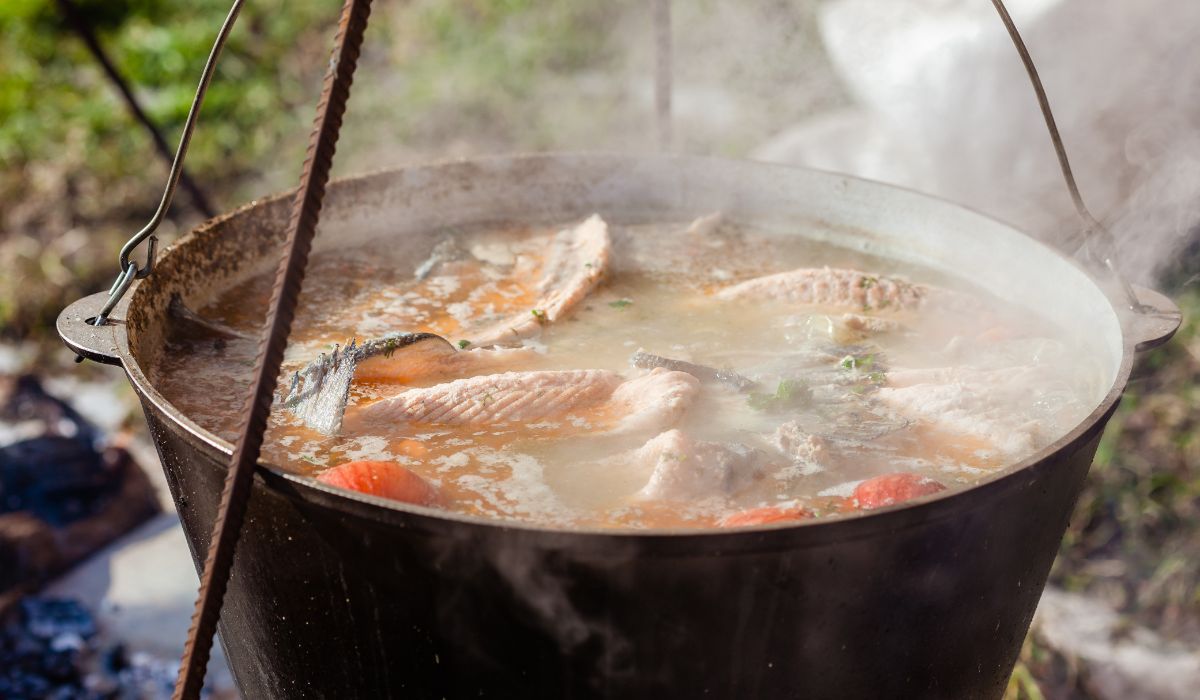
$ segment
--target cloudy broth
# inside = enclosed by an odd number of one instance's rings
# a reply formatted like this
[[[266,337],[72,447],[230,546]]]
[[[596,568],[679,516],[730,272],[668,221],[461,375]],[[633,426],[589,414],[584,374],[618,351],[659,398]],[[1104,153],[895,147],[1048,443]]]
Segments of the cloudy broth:
[[[599,430],[584,408],[557,419],[481,425],[368,421],[325,436],[276,405],[262,459],[299,474],[316,475],[345,462],[373,460],[399,463],[437,487],[442,508],[468,514],[561,527],[714,527],[743,510],[774,506],[802,508],[811,518],[861,509],[852,494],[862,481],[896,472],[917,475],[952,489],[974,484],[1058,438],[1084,418],[1101,393],[1101,370],[1081,360],[1084,353],[1027,310],[1013,308],[957,279],[813,240],[724,223],[702,229],[680,223],[608,227],[612,256],[601,282],[564,315],[511,344],[534,351],[486,373],[595,369],[632,379],[648,373],[630,362],[636,352],[732,373],[741,384],[702,380],[679,417],[644,430]],[[515,226],[453,232],[458,258],[415,275],[424,258],[402,254],[384,242],[314,255],[284,367],[290,373],[336,343],[406,331],[436,332],[466,352],[485,352],[469,342],[480,315],[539,314],[537,289],[513,275],[521,260],[546,254],[547,241],[574,221],[548,228]],[[203,427],[228,440],[235,438],[258,342],[249,339],[215,340],[177,335],[154,372],[154,383],[175,406]],[[825,267],[868,272],[860,287],[895,276],[946,291],[954,303],[915,310],[801,303],[769,296],[721,299],[721,291],[770,274]],[[199,314],[247,334],[255,333],[269,297],[270,274],[260,274],[228,290]],[[366,377],[351,386],[350,411],[408,389],[437,386],[460,377]],[[662,460],[710,460],[710,488],[646,490]],[[675,446],[647,461],[644,447],[666,431],[678,431]],[[446,237],[434,234],[425,251]]]

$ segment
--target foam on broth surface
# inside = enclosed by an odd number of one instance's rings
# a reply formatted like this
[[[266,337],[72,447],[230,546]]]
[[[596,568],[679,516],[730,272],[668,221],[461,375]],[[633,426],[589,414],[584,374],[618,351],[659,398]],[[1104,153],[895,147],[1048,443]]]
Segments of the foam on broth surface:
[[[400,463],[440,487],[448,507],[459,512],[566,527],[706,527],[737,511],[772,504],[801,504],[816,515],[844,510],[855,482],[891,472],[914,472],[953,487],[973,484],[1061,436],[1085,417],[1103,391],[1102,372],[1073,344],[1027,310],[1012,308],[953,279],[846,248],[728,224],[704,234],[688,232],[686,223],[610,227],[614,259],[611,274],[569,317],[544,328],[538,337],[524,342],[539,353],[513,370],[606,369],[630,378],[645,372],[629,364],[635,350],[737,372],[757,383],[749,393],[706,383],[676,428],[700,441],[748,446],[766,462],[760,473],[735,489],[679,500],[636,498],[649,477],[645,466],[625,457],[655,434],[589,435],[551,425],[506,425],[495,428],[396,425],[330,437],[317,434],[277,407],[263,452],[264,461],[310,476],[347,461],[370,459]],[[473,313],[527,312],[537,300],[508,275],[515,259],[538,254],[559,227],[512,226],[453,233],[468,256],[448,270],[414,278],[420,260],[402,255],[385,241],[313,255],[285,367],[290,371],[351,337],[367,339],[398,331],[431,331],[456,343]],[[845,309],[805,307],[778,301],[715,301],[713,291],[762,275],[821,266],[857,269],[965,291],[986,308],[987,314],[920,313],[903,316],[904,332],[866,333],[848,340],[838,322]],[[153,382],[172,403],[201,426],[226,439],[235,439],[254,361],[256,340],[177,340],[154,369]],[[227,290],[200,314],[240,330],[256,334],[269,298],[271,275],[267,272]],[[818,439],[820,455],[797,459],[781,451],[774,432],[790,420]],[[352,405],[387,396],[403,387],[373,380],[352,387]],[[426,251],[445,235],[433,233]]]

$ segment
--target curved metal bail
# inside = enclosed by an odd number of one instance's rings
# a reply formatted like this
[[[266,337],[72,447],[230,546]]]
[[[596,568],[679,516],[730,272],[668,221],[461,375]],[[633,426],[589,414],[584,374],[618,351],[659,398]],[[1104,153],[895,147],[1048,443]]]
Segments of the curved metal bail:
[[[1088,256],[1096,263],[1108,269],[1121,288],[1129,309],[1143,313],[1147,308],[1140,302],[1136,293],[1115,264],[1116,245],[1111,233],[1092,215],[1083,200],[1067,155],[1066,149],[1050,106],[1044,87],[1030,53],[1003,1],[991,0],[1023,63],[1035,93],[1066,184],[1078,216],[1084,225],[1085,249]]]
[[[183,171],[183,166],[204,98],[215,71],[217,61],[246,0],[234,0],[215,39],[203,69],[202,75],[185,121],[181,137],[159,205],[148,223],[124,244],[119,255],[119,273],[110,290],[110,296],[93,325],[104,325],[109,314],[127,290],[134,279],[144,279],[154,272],[157,252],[157,239],[153,234],[164,219],[172,203],[176,188]],[[144,267],[140,267],[130,258],[137,247],[149,238],[146,263]]]

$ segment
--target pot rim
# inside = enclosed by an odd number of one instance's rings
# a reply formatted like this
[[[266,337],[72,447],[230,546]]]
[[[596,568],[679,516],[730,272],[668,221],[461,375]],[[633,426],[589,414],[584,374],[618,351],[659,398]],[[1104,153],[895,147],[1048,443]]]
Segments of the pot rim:
[[[779,531],[825,533],[835,524],[842,529],[840,539],[855,539],[884,528],[897,531],[952,516],[960,510],[968,494],[986,494],[1020,487],[1026,480],[1038,480],[1034,470],[1053,455],[1090,438],[1093,431],[1102,428],[1123,393],[1130,375],[1137,339],[1132,338],[1128,320],[1113,300],[1110,288],[1100,283],[1084,265],[1013,225],[971,207],[913,189],[846,174],[798,166],[742,159],[674,154],[641,155],[599,151],[572,151],[483,156],[467,159],[441,159],[394,168],[387,168],[331,180],[330,189],[347,182],[368,180],[414,170],[431,171],[470,162],[512,162],[574,158],[658,159],[729,164],[747,164],[783,171],[802,171],[862,183],[869,187],[888,189],[963,211],[1001,225],[1082,272],[1108,302],[1118,320],[1122,335],[1120,362],[1109,390],[1088,416],[1061,437],[1019,461],[1002,468],[977,483],[885,507],[794,522],[724,528],[671,529],[667,528],[628,529],[556,526],[466,514],[400,502],[328,486],[311,477],[292,473],[261,459],[255,471],[272,489],[287,485],[288,496],[330,507],[350,506],[357,515],[393,522],[398,516],[411,525],[421,524],[432,529],[445,522],[497,531],[517,531],[533,535],[564,536],[575,540],[586,538],[642,541],[701,537],[711,542],[723,538],[745,539]],[[123,321],[143,285],[153,282],[153,277],[138,281],[113,312],[115,353],[138,395],[184,429],[190,437],[215,456],[232,457],[233,445],[193,421],[156,390],[132,353]],[[192,229],[159,254],[165,256],[205,232],[252,209],[292,197],[290,190],[253,200]]]

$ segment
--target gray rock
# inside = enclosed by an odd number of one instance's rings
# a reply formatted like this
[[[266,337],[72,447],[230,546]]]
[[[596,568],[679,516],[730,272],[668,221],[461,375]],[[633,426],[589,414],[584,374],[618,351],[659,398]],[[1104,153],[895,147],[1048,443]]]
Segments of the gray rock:
[[[1047,588],[1035,616],[1033,629],[1043,642],[1054,649],[1076,659],[1083,665],[1089,689],[1101,700],[1194,700],[1200,690],[1200,653],[1171,644],[1152,631],[1143,627],[1127,628],[1119,614],[1103,602],[1083,595]]]

